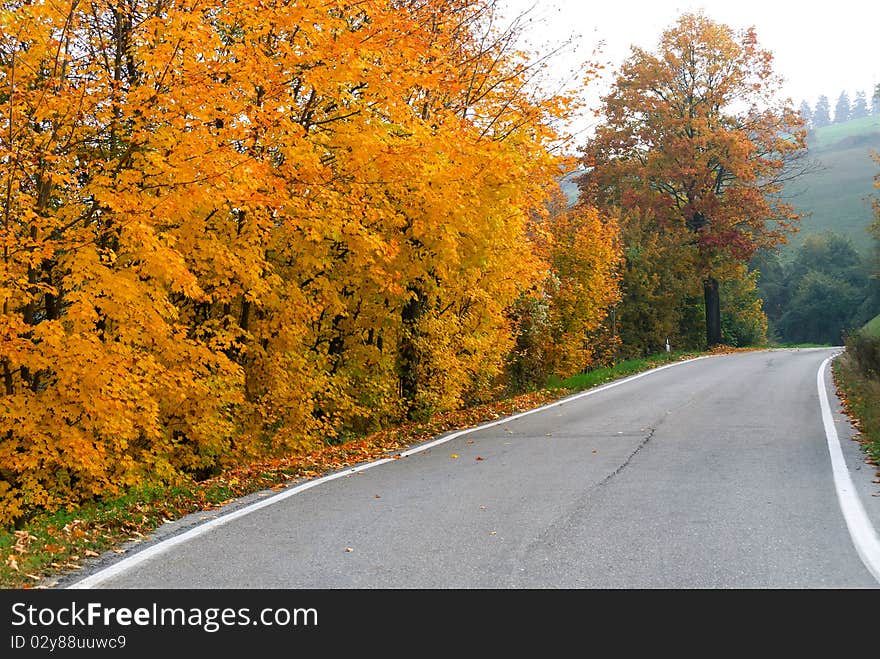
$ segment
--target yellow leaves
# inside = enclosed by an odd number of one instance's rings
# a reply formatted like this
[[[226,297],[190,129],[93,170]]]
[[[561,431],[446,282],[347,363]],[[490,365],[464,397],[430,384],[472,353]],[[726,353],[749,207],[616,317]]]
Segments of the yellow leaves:
[[[616,220],[599,214],[594,208],[582,204],[570,209],[555,210],[547,220],[543,250],[552,268],[551,274],[543,283],[540,297],[521,298],[516,307],[519,324],[518,348],[514,371],[528,383],[528,378],[557,374],[565,375],[584,369],[592,363],[596,353],[604,349],[598,337],[593,336],[601,327],[610,307],[620,299],[618,276],[621,258],[621,248]]]
[[[560,161],[545,150],[554,133],[539,117],[558,116],[571,108],[570,98],[541,99],[520,91],[529,71],[503,40],[488,50],[466,27],[487,9],[480,3],[426,3],[403,10],[378,0],[347,6],[308,1],[282,5],[211,1],[195,12],[184,6],[126,5],[138,21],[105,3],[73,7],[65,66],[45,68],[68,16],[40,3],[0,17],[5,34],[28,33],[29,47],[16,52],[33,71],[53,70],[47,80],[30,73],[10,102],[14,143],[3,146],[9,215],[14,227],[0,231],[0,243],[16,255],[0,267],[0,296],[8,303],[0,324],[0,355],[14,372],[12,390],[0,406],[0,423],[14,432],[0,449],[0,469],[12,476],[0,494],[0,523],[35,508],[62,506],[148,480],[195,476],[272,451],[308,450],[328,438],[366,432],[420,410],[447,410],[490,397],[503,383],[504,363],[516,337],[507,311],[522,292],[539,284],[548,268],[535,246]],[[608,272],[608,230],[597,221],[572,234],[571,248],[592,254],[593,274]],[[610,294],[600,287],[582,296],[584,310]]]

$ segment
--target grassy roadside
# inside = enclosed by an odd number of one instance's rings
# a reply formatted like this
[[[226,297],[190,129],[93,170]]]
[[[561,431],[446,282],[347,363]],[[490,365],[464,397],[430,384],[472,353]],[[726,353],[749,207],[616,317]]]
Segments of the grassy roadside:
[[[265,490],[278,490],[338,470],[381,458],[398,456],[401,451],[449,431],[469,427],[540,406],[576,392],[666,364],[708,354],[731,352],[737,349],[720,348],[707,353],[684,352],[666,353],[643,359],[630,360],[549,384],[547,388],[467,409],[436,415],[426,422],[410,423],[387,429],[366,437],[305,454],[256,463],[201,482],[186,482],[173,487],[134,490],[116,499],[91,503],[70,511],[47,513],[34,517],[18,530],[0,529],[0,589],[51,588],[62,575],[79,570],[106,551],[125,553],[123,545],[145,539],[148,534],[164,523],[195,512],[214,510],[242,496]]]
[[[615,380],[621,379],[648,369],[674,362],[699,356],[700,353],[688,352],[681,352],[677,353],[662,353],[647,359],[632,359],[620,362],[612,366],[574,375],[564,380],[551,379],[548,388],[553,389],[559,389],[569,392],[575,392],[584,390]]]
[[[851,355],[845,353],[832,362],[832,373],[845,411],[859,434],[856,438],[862,445],[868,457],[868,462],[880,470],[880,379],[868,377],[858,367]],[[878,481],[880,481],[880,471],[878,471]]]

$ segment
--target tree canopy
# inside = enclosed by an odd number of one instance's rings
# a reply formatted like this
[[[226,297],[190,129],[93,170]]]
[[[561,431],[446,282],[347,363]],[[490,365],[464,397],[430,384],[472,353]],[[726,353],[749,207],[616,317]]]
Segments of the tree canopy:
[[[698,13],[683,15],[674,26],[664,32],[654,53],[636,47],[623,65],[603,105],[604,121],[584,148],[584,165],[589,168],[582,180],[582,192],[599,207],[624,207],[651,219],[650,230],[674,236],[680,258],[692,263],[694,276],[704,285],[708,344],[721,342],[718,281],[730,277],[737,264],[747,263],[758,247],[779,244],[796,225],[799,216],[778,196],[789,164],[804,149],[805,132],[802,116],[779,95],[781,81],[772,69],[772,54],[760,47],[754,29],[739,33]]]
[[[404,418],[454,408],[503,389],[508,359],[519,332],[510,311],[521,298],[540,295],[555,276],[562,284],[557,316],[564,361],[586,357],[584,338],[616,296],[613,277],[592,285],[616,260],[614,221],[584,208],[559,220],[557,235],[565,249],[590,249],[590,265],[563,261],[546,227],[564,161],[552,148],[574,97],[541,92],[534,82],[544,66],[516,48],[517,21],[500,28],[495,2],[480,0],[321,2],[73,0],[49,3],[4,2],[0,14],[0,143],[2,206],[0,281],[0,523],[147,482],[204,477],[240,460],[315,447]]]

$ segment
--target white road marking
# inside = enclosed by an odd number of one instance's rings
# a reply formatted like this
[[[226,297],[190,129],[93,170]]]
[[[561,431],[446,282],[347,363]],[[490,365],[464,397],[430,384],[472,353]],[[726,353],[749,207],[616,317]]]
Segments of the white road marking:
[[[159,542],[81,580],[69,586],[68,589],[86,589],[93,588],[139,564],[169,550],[175,546],[202,535],[215,528],[260,509],[280,501],[322,483],[355,473],[366,468],[393,461],[390,457],[307,482],[207,522],[180,534]]]
[[[323,483],[386,463],[393,462],[395,458],[385,458],[312,480],[217,518],[150,546],[84,578],[70,585],[67,589],[87,589],[94,588],[132,568],[165,552],[175,546],[191,540],[225,524]],[[499,425],[609,389],[666,369],[710,357],[706,355],[658,367],[641,373],[575,394],[549,404],[494,421],[455,432],[400,453],[400,458],[419,453],[467,434]]]
[[[839,504],[848,528],[853,543],[864,565],[877,581],[880,582],[880,540],[864,508],[853,483],[845,461],[833,418],[825,386],[825,371],[827,366],[836,355],[832,355],[823,361],[818,371],[817,382],[821,411],[832,467],[834,481]]]

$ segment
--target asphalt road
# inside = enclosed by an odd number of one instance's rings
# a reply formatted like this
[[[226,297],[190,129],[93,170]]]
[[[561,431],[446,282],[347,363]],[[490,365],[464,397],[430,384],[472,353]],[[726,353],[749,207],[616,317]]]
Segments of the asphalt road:
[[[131,548],[124,564],[112,553],[58,587],[178,588],[877,588],[878,583],[856,551],[839,504],[820,407],[816,376],[821,362],[838,350],[768,350],[710,357],[675,365],[531,414],[464,434],[401,458],[336,477],[282,498],[262,492],[212,515],[202,513],[165,526],[154,537]],[[827,390],[845,461],[873,529],[880,527],[880,491],[836,399],[826,368]],[[238,517],[202,532],[204,524],[230,513]]]

